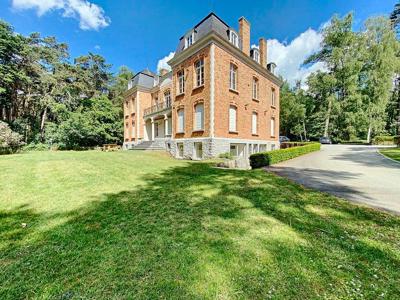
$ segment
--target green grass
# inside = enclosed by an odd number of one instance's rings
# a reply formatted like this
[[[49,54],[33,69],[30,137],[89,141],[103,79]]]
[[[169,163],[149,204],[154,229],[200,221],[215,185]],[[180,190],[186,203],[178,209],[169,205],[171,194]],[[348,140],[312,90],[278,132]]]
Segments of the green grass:
[[[400,294],[400,218],[371,209],[356,206],[328,195],[306,189],[262,170],[246,171],[216,169],[206,163],[186,162],[174,160],[161,153],[129,152],[104,153],[93,152],[40,152],[0,157],[0,299],[279,299],[396,299]]]
[[[381,149],[380,152],[381,153],[386,156],[392,159],[400,162],[400,148],[393,148],[389,149]]]

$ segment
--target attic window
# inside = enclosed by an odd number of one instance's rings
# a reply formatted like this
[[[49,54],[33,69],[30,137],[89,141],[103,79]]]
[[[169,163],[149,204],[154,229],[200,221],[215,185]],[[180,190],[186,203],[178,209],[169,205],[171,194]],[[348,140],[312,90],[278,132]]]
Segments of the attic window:
[[[187,37],[186,35],[185,42],[185,49],[191,46],[194,42],[194,32],[191,32]]]
[[[259,50],[257,48],[253,48],[251,52],[251,55],[253,59],[254,60],[259,63],[260,61],[260,57]]]
[[[238,41],[239,41],[237,33],[233,31],[230,31],[230,36],[229,38],[231,43],[237,47],[238,47]]]

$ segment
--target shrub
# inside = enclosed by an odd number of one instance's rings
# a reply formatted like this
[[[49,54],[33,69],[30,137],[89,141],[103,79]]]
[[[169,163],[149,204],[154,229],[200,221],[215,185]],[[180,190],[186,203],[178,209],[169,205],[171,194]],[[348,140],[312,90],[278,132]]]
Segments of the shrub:
[[[231,153],[227,152],[225,153],[223,153],[219,154],[219,158],[232,159],[233,159],[233,157]]]
[[[15,132],[10,129],[7,123],[3,122],[0,121],[0,154],[7,154],[16,152],[24,143],[23,141],[23,137],[19,134]]]
[[[44,151],[49,150],[49,146],[47,144],[39,143],[31,143],[23,147],[23,151]]]
[[[375,136],[372,142],[375,145],[380,145],[391,144],[389,145],[395,144],[396,140],[396,136]]]
[[[400,136],[395,136],[394,138],[394,142],[399,148],[400,146]]]
[[[280,149],[267,152],[257,153],[250,156],[250,164],[253,169],[274,164],[300,156],[314,151],[320,150],[320,143],[306,143],[305,145],[283,149]]]

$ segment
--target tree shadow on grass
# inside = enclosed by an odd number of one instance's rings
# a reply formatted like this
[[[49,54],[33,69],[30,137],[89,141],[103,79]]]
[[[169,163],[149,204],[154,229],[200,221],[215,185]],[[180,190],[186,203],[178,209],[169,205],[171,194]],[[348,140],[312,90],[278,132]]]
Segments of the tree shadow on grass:
[[[1,235],[3,239],[1,251],[0,299],[36,298],[98,298],[172,299],[237,298],[259,299],[272,298],[310,298],[329,297],[358,298],[361,291],[366,298],[393,297],[400,293],[398,282],[400,276],[399,234],[400,222],[398,218],[369,209],[358,207],[325,195],[302,188],[284,179],[261,171],[233,171],[216,169],[205,163],[189,163],[185,166],[172,168],[161,173],[144,177],[145,184],[129,191],[103,195],[84,208],[65,215],[50,216],[40,215],[22,208],[9,212],[1,212]],[[63,217],[66,221],[47,229],[40,229],[43,224]],[[23,221],[34,226],[20,229]]]

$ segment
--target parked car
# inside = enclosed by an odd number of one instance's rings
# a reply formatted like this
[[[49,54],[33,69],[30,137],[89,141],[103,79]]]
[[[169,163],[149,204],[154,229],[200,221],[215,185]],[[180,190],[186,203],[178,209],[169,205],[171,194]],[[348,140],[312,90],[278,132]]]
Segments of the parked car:
[[[279,138],[279,142],[281,143],[286,142],[290,142],[290,139],[288,137],[284,136],[280,136]]]
[[[332,142],[330,138],[328,137],[321,137],[319,140],[321,144],[332,144]]]

